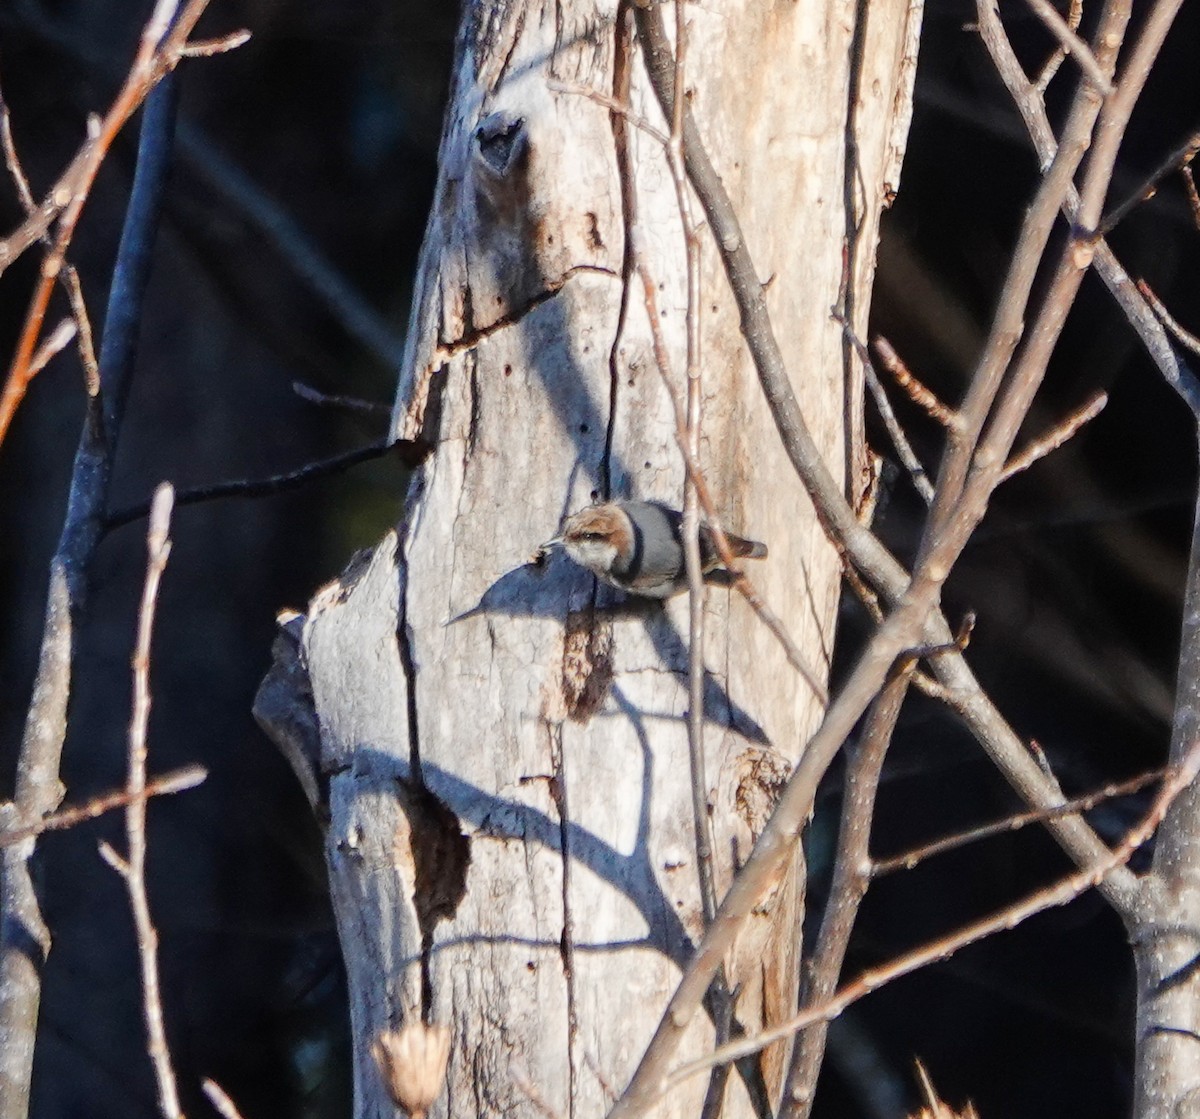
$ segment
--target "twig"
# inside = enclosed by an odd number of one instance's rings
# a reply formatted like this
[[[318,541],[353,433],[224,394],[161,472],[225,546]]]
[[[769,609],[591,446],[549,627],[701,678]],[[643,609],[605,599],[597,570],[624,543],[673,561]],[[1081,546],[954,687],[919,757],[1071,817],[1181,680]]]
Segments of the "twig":
[[[206,7],[209,0],[190,0],[176,19],[177,0],[159,0],[149,22],[145,26],[131,70],[114,104],[40,208],[20,229],[0,244],[0,272],[47,229],[51,221],[62,212],[52,249],[44,260],[0,401],[0,443],[4,438],[30,381],[30,360],[36,348],[52,286],[63,264],[64,258],[97,173],[116,135],[152,90],[178,63],[189,35]]]
[[[112,810],[128,805],[135,796],[151,797],[174,794],[196,787],[206,779],[208,770],[198,765],[192,765],[168,773],[148,781],[143,793],[133,794],[127,789],[116,790],[93,798],[82,804],[54,812],[32,824],[0,831],[0,848],[49,831],[68,829],[80,823],[94,819]]]
[[[665,150],[671,143],[670,137],[641,114],[637,113],[628,102],[583,84],[565,81],[558,79],[552,79],[547,82],[547,87],[552,91],[578,95],[590,100],[614,114],[626,120],[655,140]]]
[[[1099,93],[1106,96],[1112,92],[1112,84],[1089,47],[1076,33],[1074,29],[1053,6],[1048,0],[1026,0],[1027,4],[1046,27],[1059,41],[1061,48],[1075,59],[1084,75]]]
[[[1099,415],[1108,402],[1107,394],[1099,391],[1090,399],[1008,461],[998,478],[1001,483],[1028,469],[1042,458],[1064,445],[1087,423]]]
[[[703,1058],[679,1066],[665,1080],[660,1094],[666,1094],[688,1078],[706,1071],[716,1064],[746,1056],[815,1023],[832,1021],[849,1006],[884,985],[928,965],[944,960],[963,948],[1014,926],[1047,909],[1063,906],[1101,882],[1112,870],[1123,865],[1154,833],[1171,804],[1194,780],[1200,767],[1200,743],[1189,751],[1182,764],[1170,772],[1164,785],[1144,819],[1127,833],[1122,843],[1095,865],[1065,876],[1056,883],[944,937],[931,941],[889,962],[866,971],[823,1005],[807,1008],[789,1020],[760,1034],[733,1042]]]
[[[77,271],[65,258],[59,276],[67,294],[77,328],[78,348],[85,375],[85,381],[89,397],[94,397],[99,391],[99,374],[91,327]],[[22,206],[31,218],[36,214],[37,206],[16,150],[11,127],[11,114],[1,91],[0,94],[0,144],[3,148],[5,162],[16,187]],[[52,240],[44,233],[38,238],[47,249],[52,249]],[[36,375],[37,370],[33,370],[31,376]]]
[[[343,330],[383,364],[394,367],[403,348],[403,339],[319,249],[309,234],[258,184],[236,162],[228,157],[194,121],[182,120],[176,138],[179,160],[191,176],[212,191],[221,207],[245,221],[319,301]],[[59,23],[39,13],[34,17],[40,34],[73,55],[96,65],[78,41]],[[242,33],[209,43],[232,49]]]
[[[835,309],[832,316],[842,327],[845,335],[858,355],[863,367],[864,375],[878,410],[901,463],[908,472],[915,489],[928,506],[933,500],[933,487],[929,478],[898,420],[871,360],[868,348],[857,335],[851,323]]]
[[[216,1082],[209,1078],[203,1078],[201,1087],[207,1098],[223,1119],[243,1119],[233,1100],[228,1095]]]
[[[1154,196],[1159,182],[1172,171],[1187,169],[1200,148],[1200,132],[1193,132],[1160,162],[1139,187],[1134,190],[1122,203],[1112,209],[1106,217],[1099,223],[1098,232],[1101,236],[1106,236],[1136,207]]]
[[[911,661],[889,682],[871,708],[862,737],[847,763],[843,787],[843,802],[833,874],[815,948],[810,955],[801,990],[800,1006],[807,1007],[824,1003],[835,993],[853,926],[871,880],[870,836],[880,775],[915,664]],[[782,1096],[778,1119],[803,1119],[810,1114],[825,1050],[828,1023],[819,1023],[796,1040]]]
[[[713,866],[711,824],[704,749],[704,612],[705,592],[699,543],[700,513],[697,485],[689,476],[685,486],[682,529],[689,594],[688,703],[688,732],[695,833],[703,917],[706,925],[715,917],[716,893]],[[672,120],[667,156],[675,188],[684,241],[687,289],[686,326],[686,405],[685,426],[688,457],[694,462],[699,462],[702,414],[699,306],[701,299],[699,262],[700,240],[691,211],[683,165],[681,123],[678,113]],[[683,82],[687,37],[682,0],[676,0],[676,81]],[[640,254],[639,267],[646,268],[645,256]],[[669,371],[660,365],[660,371],[669,379]]]
[[[171,548],[169,533],[173,499],[173,488],[166,482],[158,487],[153,501],[147,535],[148,565],[139,614],[133,663],[134,699],[129,735],[127,791],[131,797],[126,812],[127,856],[123,859],[106,843],[101,844],[101,855],[124,880],[130,900],[136,932],[142,982],[144,1016],[148,1033],[148,1053],[153,1065],[158,1086],[159,1106],[164,1119],[183,1119],[166,1037],[158,969],[158,935],[150,914],[145,877],[147,784],[146,780],[147,726],[151,703],[149,680],[150,649],[159,588]]]
[[[295,470],[258,479],[235,480],[181,491],[174,501],[177,507],[226,498],[254,498],[286,492],[323,478],[335,475],[361,463],[393,454],[405,465],[416,468],[428,455],[432,448],[425,442],[401,440],[390,442],[383,440],[309,464]],[[150,502],[144,502],[115,512],[105,517],[104,530],[109,531],[145,517],[150,510]]]
[[[1180,172],[1184,185],[1194,226],[1200,230],[1200,193],[1198,193],[1191,164],[1189,163],[1180,168]]]
[[[698,485],[685,470],[682,534],[689,596],[688,705],[687,729],[698,882],[704,926],[707,930],[716,916],[717,898],[713,860],[714,843],[704,744],[704,613],[705,595],[699,539],[700,513]],[[686,273],[686,407],[685,422],[687,458],[699,464],[702,418],[702,391],[701,342],[699,311],[701,304],[700,237],[692,211],[683,158],[682,102],[680,98],[671,122],[666,155],[675,190],[684,241]],[[713,1001],[715,1037],[720,1045],[729,1040],[733,1013],[733,1000],[724,966],[718,969],[709,992]],[[701,1112],[701,1119],[716,1119],[722,1112],[730,1065],[713,1068]],[[675,88],[686,88],[685,76],[688,36],[683,0],[675,0]],[[664,378],[670,378],[666,367],[659,366]],[[638,267],[647,269],[644,255]]]
[[[875,348],[886,368],[898,385],[908,396],[910,400],[946,429],[952,429],[957,422],[955,413],[942,402],[937,396],[915,377],[887,339],[878,335],[874,341]]]
[[[224,36],[206,40],[199,40],[183,44],[179,51],[180,57],[209,57],[236,49],[250,40],[252,34],[247,30],[243,29]]]
[[[1200,415],[1200,381],[1181,359],[1171,343],[1163,326],[1123,269],[1103,237],[1094,240],[1094,266],[1167,382],[1178,392],[1195,414]],[[1038,157],[1047,166],[1058,146],[1042,99],[1029,84],[1004,31],[995,6],[985,0],[977,0],[978,28],[995,66],[1021,114]],[[1063,212],[1071,223],[1076,222],[1081,199],[1073,186],[1068,192]]]
[[[1068,51],[1060,45],[1046,61],[1034,85],[1039,93],[1043,93],[1048,88],[1049,84],[1068,55]],[[1066,22],[1071,31],[1077,32],[1082,18],[1082,0],[1070,0]]]
[[[1139,292],[1146,298],[1154,313],[1175,339],[1192,352],[1200,356],[1200,338],[1185,329],[1170,313],[1145,280],[1139,280],[1136,285]]]
[[[43,341],[30,360],[29,365],[29,376],[30,380],[44,368],[46,364],[64,348],[77,334],[77,327],[74,319],[64,319],[59,324]]]
[[[876,878],[901,870],[911,870],[924,860],[1000,834],[1009,834],[1035,823],[1040,823],[1052,818],[1087,811],[1107,800],[1129,795],[1166,776],[1165,770],[1159,769],[1137,776],[1124,782],[1110,784],[1089,794],[1065,801],[1058,806],[1021,813],[919,846],[897,855],[872,861],[869,872],[871,878]]]
[[[297,380],[292,382],[292,392],[307,402],[318,406],[344,410],[362,415],[388,417],[392,411],[389,405],[346,395],[334,394],[326,394],[303,382]]]

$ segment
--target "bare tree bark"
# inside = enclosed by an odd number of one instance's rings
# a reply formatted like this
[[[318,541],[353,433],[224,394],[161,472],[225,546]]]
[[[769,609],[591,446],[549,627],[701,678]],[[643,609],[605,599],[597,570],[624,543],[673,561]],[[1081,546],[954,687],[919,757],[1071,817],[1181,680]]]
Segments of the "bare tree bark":
[[[410,492],[405,525],[312,602],[306,618],[289,623],[258,704],[259,718],[284,745],[315,802],[328,806],[327,854],[353,998],[357,1115],[390,1114],[391,1105],[365,1052],[381,1029],[421,1015],[454,1025],[447,1107],[457,1113],[598,1113],[630,1074],[703,924],[685,733],[687,605],[627,602],[563,558],[529,562],[566,513],[596,499],[637,496],[681,504],[683,475],[670,402],[656,371],[645,303],[630,280],[629,191],[633,194],[677,390],[682,391],[688,303],[682,221],[665,151],[645,125],[669,131],[648,83],[628,4],[469,4],[464,14],[441,153],[440,181],[423,253],[392,435],[436,445]],[[836,304],[859,330],[865,325],[879,212],[899,179],[920,6],[890,2],[773,8],[747,3],[685,8],[689,28],[685,86],[702,135],[742,221],[798,396],[827,463],[855,500],[866,490],[858,361],[829,312]],[[700,463],[723,524],[769,542],[771,557],[755,574],[761,594],[813,662],[827,666],[841,569],[762,404],[714,246],[703,243],[699,317],[705,400]],[[716,587],[706,597],[704,756],[719,894],[749,850],[823,711],[743,601]],[[795,1007],[803,876],[795,861],[726,959],[738,1031],[786,1019]],[[786,1047],[730,1079],[725,1107],[760,1112],[777,1098]],[[663,1103],[668,1114],[694,1114],[703,1084]],[[701,1053],[714,1034],[709,1019],[691,1025],[687,1051]],[[627,126],[632,158],[623,184],[614,131]]]
[[[1200,1082],[1200,1009],[1197,967],[1197,916],[1200,912],[1200,795],[1195,784],[1180,795],[1165,818],[1157,839],[1152,873],[1144,878],[1135,919],[1128,922],[1137,968],[1138,993],[1137,1028],[1137,1084],[1134,1115],[1139,1119],[1161,1119],[1193,1113],[1198,1105],[1197,1086]],[[1170,756],[1173,763],[1186,755],[1200,739],[1200,504],[1195,517],[1184,606],[1175,709]]]

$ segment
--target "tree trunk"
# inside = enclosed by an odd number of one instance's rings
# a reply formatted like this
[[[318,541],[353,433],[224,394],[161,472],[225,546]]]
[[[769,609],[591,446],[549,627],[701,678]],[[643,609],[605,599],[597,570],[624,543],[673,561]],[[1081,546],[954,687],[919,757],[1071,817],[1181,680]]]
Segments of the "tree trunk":
[[[1127,923],[1137,968],[1138,988],[1135,1116],[1139,1119],[1164,1119],[1196,1115],[1200,1107],[1200,1056],[1196,1040],[1200,1034],[1200,973],[1197,969],[1197,919],[1200,914],[1200,793],[1194,783],[1175,800],[1156,836],[1153,872],[1143,877],[1135,918]],[[1170,759],[1176,765],[1183,763],[1200,736],[1200,502],[1195,514],[1185,598]]]
[[[446,1111],[457,1115],[601,1114],[631,1072],[702,926],[686,731],[687,599],[626,601],[559,554],[530,562],[566,514],[596,499],[640,497],[680,506],[684,480],[672,409],[651,350],[647,308],[631,264],[620,173],[621,118],[582,91],[622,98],[621,67],[631,64],[629,147],[636,210],[678,388],[683,384],[687,295],[683,225],[665,150],[641,125],[666,130],[624,8],[603,0],[555,4],[468,3],[460,33],[434,207],[423,252],[393,434],[434,444],[408,495],[404,526],[313,600],[307,618],[290,623],[258,703],[259,718],[286,748],[313,799],[328,809],[327,857],[351,989],[356,1045],[356,1115],[393,1112],[367,1051],[379,1031],[421,1014],[453,1027]],[[829,309],[839,306],[864,332],[879,212],[898,179],[920,8],[902,1],[769,5],[736,0],[687,7],[686,86],[706,144],[740,215],[807,419],[855,497],[867,488],[858,368]],[[703,245],[700,307],[704,416],[700,461],[724,526],[769,544],[770,556],[749,573],[822,676],[831,650],[841,569],[778,442],[739,334],[736,310],[712,244]],[[821,713],[820,703],[740,596],[716,586],[706,592],[704,751],[718,893],[746,854]],[[803,882],[800,863],[754,917],[726,964],[738,1028],[751,1032],[786,1015],[796,998]],[[730,1078],[726,1115],[749,1113],[757,1077]],[[704,1080],[664,1101],[663,1114],[696,1115]],[[776,1045],[757,1073],[775,1100],[785,1051]],[[709,1018],[693,1023],[690,1055],[712,1044]]]

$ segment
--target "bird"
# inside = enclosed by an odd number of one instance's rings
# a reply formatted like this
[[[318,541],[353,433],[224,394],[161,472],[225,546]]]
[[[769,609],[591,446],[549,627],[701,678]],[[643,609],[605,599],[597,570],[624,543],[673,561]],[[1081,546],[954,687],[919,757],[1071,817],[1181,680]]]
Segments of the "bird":
[[[682,534],[682,512],[656,502],[630,500],[595,504],[570,515],[563,523],[560,534],[539,547],[540,555],[557,545],[562,547],[570,559],[604,581],[630,594],[664,600],[688,588]],[[702,522],[699,531],[701,570],[706,576],[722,564],[711,528]],[[724,534],[734,558],[763,558],[768,555],[765,544],[728,533]]]

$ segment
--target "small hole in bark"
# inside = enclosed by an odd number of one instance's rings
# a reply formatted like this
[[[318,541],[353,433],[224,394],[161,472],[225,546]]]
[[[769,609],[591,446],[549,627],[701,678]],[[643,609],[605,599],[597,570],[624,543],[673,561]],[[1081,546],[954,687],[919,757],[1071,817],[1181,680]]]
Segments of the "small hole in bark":
[[[422,934],[430,939],[438,921],[452,918],[465,894],[467,871],[471,860],[470,843],[453,811],[429,791],[398,779],[396,783],[396,795],[402,807],[405,825],[397,828],[395,854],[397,866],[411,868],[414,907]]]
[[[652,465],[650,461],[646,461],[644,464],[644,468],[647,469],[651,469]]]
[[[600,495],[598,490],[592,490],[590,493],[590,500],[594,502],[598,500]]]
[[[511,365],[507,364],[504,366],[503,375],[506,377],[510,377],[513,371]]]
[[[489,115],[476,127],[475,136],[480,158],[486,167],[496,175],[505,175],[511,171],[524,149],[524,119],[502,111]]]
[[[586,423],[581,423],[579,426],[579,432],[585,434],[589,432],[589,425]]]
[[[577,722],[587,722],[603,706],[611,685],[613,674],[611,625],[597,618],[592,610],[570,612],[564,632],[562,688],[568,717]]]

